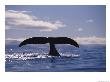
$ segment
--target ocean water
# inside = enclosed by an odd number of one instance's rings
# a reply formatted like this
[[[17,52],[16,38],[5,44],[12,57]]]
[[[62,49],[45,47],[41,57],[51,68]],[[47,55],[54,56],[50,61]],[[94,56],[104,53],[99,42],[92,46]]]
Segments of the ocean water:
[[[9,44],[11,45],[6,45],[5,54],[5,71],[8,72],[106,72],[106,45],[87,45],[80,45],[79,49],[73,46],[67,45],[56,45],[56,47],[58,51],[61,55],[61,57],[56,57],[48,56],[49,48],[49,46],[47,44],[43,45],[31,45],[20,47],[17,46],[19,45],[15,45]]]

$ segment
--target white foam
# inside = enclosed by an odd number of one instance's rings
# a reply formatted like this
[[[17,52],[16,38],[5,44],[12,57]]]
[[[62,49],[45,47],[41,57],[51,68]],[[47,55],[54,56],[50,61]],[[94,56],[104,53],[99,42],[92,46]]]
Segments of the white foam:
[[[55,56],[49,56],[49,55],[45,53],[46,54],[33,53],[13,53],[11,54],[7,54],[5,55],[5,59],[10,59],[23,60],[31,59],[42,58],[50,58]],[[79,57],[81,55],[77,54],[66,54],[60,53],[61,55],[61,57]]]

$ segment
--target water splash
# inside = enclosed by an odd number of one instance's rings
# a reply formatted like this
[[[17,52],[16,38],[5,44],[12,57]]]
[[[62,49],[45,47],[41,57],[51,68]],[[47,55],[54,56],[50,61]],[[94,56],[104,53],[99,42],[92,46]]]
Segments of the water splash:
[[[46,58],[53,58],[55,56],[50,56],[46,53],[42,54],[36,53],[10,53],[12,54],[7,53],[5,56],[5,59],[9,59],[22,60],[33,59]],[[59,53],[62,55],[57,57],[79,57],[81,55],[77,54],[67,54]]]

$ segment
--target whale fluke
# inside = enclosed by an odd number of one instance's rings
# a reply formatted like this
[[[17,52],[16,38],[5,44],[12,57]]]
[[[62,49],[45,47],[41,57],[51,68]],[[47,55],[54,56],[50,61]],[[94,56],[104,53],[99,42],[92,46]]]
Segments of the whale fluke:
[[[48,43],[48,41],[46,37],[33,37],[28,39],[27,39],[20,43],[19,47],[24,46],[22,45],[33,44],[44,44]]]
[[[72,45],[76,47],[79,47],[78,43],[72,39],[71,38],[63,37],[34,37],[27,39],[20,43],[19,47],[24,46],[22,45],[33,44],[44,44],[49,43],[50,44],[50,48],[49,55],[54,56],[60,56],[60,55],[56,49],[55,46],[55,44],[68,44]]]

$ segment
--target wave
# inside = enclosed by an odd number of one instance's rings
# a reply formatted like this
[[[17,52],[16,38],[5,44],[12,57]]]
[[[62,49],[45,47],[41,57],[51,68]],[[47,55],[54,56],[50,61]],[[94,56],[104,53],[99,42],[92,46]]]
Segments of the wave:
[[[8,54],[10,53],[6,53],[5,58],[6,59],[10,59],[23,60],[31,59],[35,59],[38,58],[36,59],[43,58],[57,58],[61,57],[59,58],[68,57],[79,57],[81,55],[77,54],[65,54],[61,53],[60,52],[61,56],[50,56],[46,53],[42,54],[36,53],[14,53]]]

